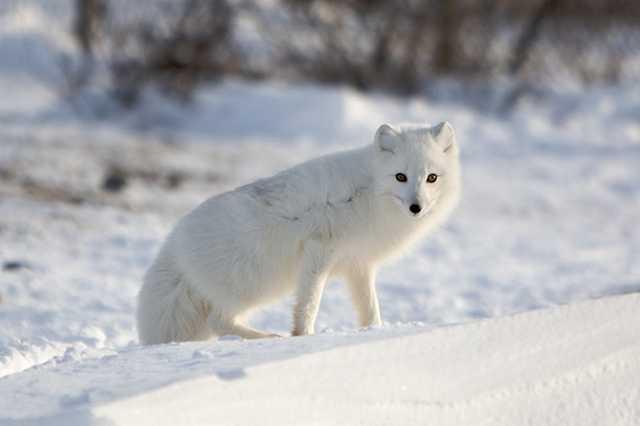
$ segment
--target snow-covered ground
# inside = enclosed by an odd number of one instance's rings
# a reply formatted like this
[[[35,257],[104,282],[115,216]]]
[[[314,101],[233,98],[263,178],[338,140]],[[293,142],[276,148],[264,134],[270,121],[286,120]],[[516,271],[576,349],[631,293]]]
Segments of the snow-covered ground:
[[[272,424],[288,424],[286,414],[317,408],[309,424],[329,424],[339,412],[345,423],[385,423],[387,413],[403,420],[386,424],[410,424],[429,417],[439,424],[638,424],[638,330],[640,303],[636,294],[485,322],[477,320],[640,290],[640,91],[636,87],[598,88],[525,99],[508,115],[496,115],[443,83],[441,100],[400,99],[343,88],[229,81],[201,90],[192,105],[175,105],[149,92],[138,110],[101,110],[105,100],[93,93],[70,104],[60,96],[61,74],[55,56],[73,51],[60,16],[23,5],[65,3],[55,2],[17,2],[0,8],[0,327],[0,383],[0,419],[45,417],[63,424],[72,413],[77,424],[93,424],[92,414],[137,425],[136,414],[177,424],[169,411],[199,406],[204,399],[221,401],[196,410],[191,423],[231,405],[245,418],[216,418],[226,425],[265,416],[264,406],[278,407]],[[403,121],[437,122],[446,119],[454,124],[461,145],[464,189],[463,200],[450,222],[411,253],[380,271],[378,287],[385,326],[380,330],[354,331],[353,312],[341,285],[330,285],[324,296],[315,337],[257,342],[229,341],[139,348],[133,315],[140,279],[174,220],[207,197],[323,153],[368,143],[379,123]],[[290,299],[258,313],[251,322],[260,328],[286,333],[290,326]],[[128,176],[126,186],[117,193],[101,188],[106,176],[115,171]],[[318,411],[333,404],[338,406],[336,413]]]
[[[106,424],[154,425],[201,424],[248,425],[401,425],[422,424],[455,425],[562,425],[566,426],[637,425],[640,420],[640,335],[637,323],[640,295],[626,295],[468,324],[429,330],[419,326],[389,327],[361,332],[332,333],[300,338],[192,343],[130,348],[100,359],[67,363],[54,367],[34,369],[0,380],[0,413],[11,413],[5,424],[99,425]]]

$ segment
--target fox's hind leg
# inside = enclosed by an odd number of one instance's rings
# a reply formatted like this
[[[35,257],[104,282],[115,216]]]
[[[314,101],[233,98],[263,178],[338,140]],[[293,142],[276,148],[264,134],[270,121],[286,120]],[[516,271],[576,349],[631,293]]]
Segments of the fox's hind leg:
[[[207,322],[213,334],[218,336],[231,335],[235,335],[245,339],[254,339],[274,337],[280,337],[279,335],[260,331],[252,328],[239,322],[237,319],[233,319],[225,318],[214,311],[209,314]]]

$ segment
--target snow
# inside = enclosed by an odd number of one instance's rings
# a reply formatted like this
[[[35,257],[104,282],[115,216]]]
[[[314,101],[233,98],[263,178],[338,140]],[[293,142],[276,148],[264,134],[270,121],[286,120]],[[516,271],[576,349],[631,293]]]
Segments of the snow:
[[[640,330],[637,326],[639,294],[597,300],[462,325],[432,329],[425,327],[385,327],[361,332],[327,333],[309,337],[246,341],[205,342],[129,348],[114,355],[82,362],[68,362],[55,367],[33,369],[0,381],[0,393],[7,396],[0,401],[0,411],[9,417],[8,424],[37,420],[41,424],[89,425],[94,424],[223,424],[232,425],[365,424],[372,425],[428,423],[442,425],[479,424],[506,425],[530,424],[595,425],[637,425],[640,417]]]
[[[198,91],[192,105],[175,104],[147,91],[138,109],[118,110],[102,95],[92,92],[70,104],[61,96],[64,74],[57,65],[61,55],[73,55],[73,46],[65,31],[70,20],[68,2],[34,0],[0,4],[0,206],[0,377],[0,424],[95,424],[112,421],[118,424],[293,424],[412,424],[423,418],[435,424],[638,424],[640,358],[638,341],[640,270],[640,93],[635,86],[598,87],[525,97],[510,114],[496,114],[490,90],[504,91],[502,86],[466,93],[452,82],[434,82],[430,90],[436,97],[402,99],[338,87],[226,80]],[[315,337],[253,341],[232,340],[141,348],[137,343],[133,313],[142,275],[177,218],[208,197],[324,153],[368,143],[378,125],[389,121],[453,122],[461,145],[464,195],[451,221],[409,254],[380,270],[378,284],[384,327],[358,332],[344,287],[332,284],[324,294]],[[291,299],[256,313],[252,325],[283,334],[289,332]],[[129,178],[122,192],[104,192],[101,184],[110,170],[123,170]]]

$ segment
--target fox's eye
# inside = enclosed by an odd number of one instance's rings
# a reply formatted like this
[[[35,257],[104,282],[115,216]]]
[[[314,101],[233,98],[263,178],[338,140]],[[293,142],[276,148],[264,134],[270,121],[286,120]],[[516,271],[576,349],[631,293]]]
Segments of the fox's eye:
[[[437,181],[438,175],[432,173],[428,175],[426,181],[429,183],[433,183]]]
[[[397,173],[395,176],[396,180],[400,182],[406,182],[407,180],[407,176],[405,174],[401,173]]]

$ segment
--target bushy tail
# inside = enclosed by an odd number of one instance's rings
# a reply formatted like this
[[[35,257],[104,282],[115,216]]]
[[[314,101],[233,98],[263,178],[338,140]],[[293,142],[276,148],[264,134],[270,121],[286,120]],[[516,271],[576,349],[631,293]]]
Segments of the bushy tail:
[[[207,319],[209,308],[205,300],[195,294],[174,266],[170,256],[163,250],[145,276],[143,285],[138,296],[137,323],[140,344],[156,344],[179,341],[202,340],[208,338],[211,334],[207,325]]]

